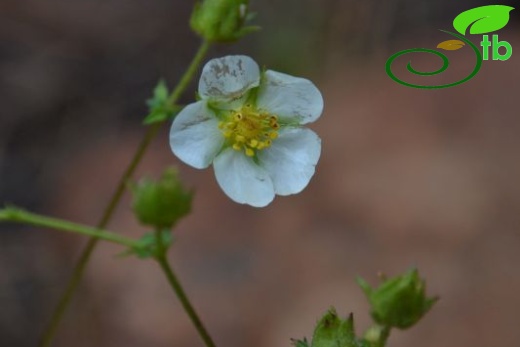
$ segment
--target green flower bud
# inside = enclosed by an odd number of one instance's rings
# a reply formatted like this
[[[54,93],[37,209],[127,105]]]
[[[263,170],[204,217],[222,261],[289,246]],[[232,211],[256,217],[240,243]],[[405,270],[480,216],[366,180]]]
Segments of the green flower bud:
[[[305,339],[303,340],[291,339],[291,342],[294,347],[309,347],[308,341]]]
[[[248,0],[203,0],[195,5],[190,21],[191,28],[198,34],[210,42],[227,42],[234,41],[253,31],[257,31],[259,27],[245,26],[246,21],[251,17],[248,14]]]
[[[410,327],[416,323],[432,306],[439,298],[427,298],[425,292],[425,281],[420,278],[416,269],[412,269],[404,275],[386,280],[377,288],[373,289],[369,284],[362,279],[358,277],[358,283],[365,293],[371,306],[371,314],[375,322],[383,326],[405,329]]]
[[[316,326],[313,337],[311,347],[359,347],[360,345],[355,335],[353,315],[351,314],[348,319],[343,319],[339,318],[335,310],[332,308],[323,316]]]
[[[154,181],[147,178],[142,179],[137,185],[131,187],[134,196],[133,201],[133,210],[138,219],[142,224],[152,226],[158,229],[169,229],[181,218],[190,212],[193,193],[185,189],[182,185],[178,177],[178,172],[174,169],[170,168],[165,171],[159,181]]]

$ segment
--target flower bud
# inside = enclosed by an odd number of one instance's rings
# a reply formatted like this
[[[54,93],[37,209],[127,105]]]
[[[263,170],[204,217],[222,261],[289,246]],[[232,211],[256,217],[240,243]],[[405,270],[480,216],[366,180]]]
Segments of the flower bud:
[[[307,340],[305,339],[303,340],[291,339],[291,344],[295,347],[309,347],[309,344]]]
[[[420,278],[417,270],[413,269],[404,275],[386,280],[377,288],[371,288],[369,284],[362,279],[358,277],[358,283],[365,293],[371,306],[371,314],[373,318],[378,324],[389,327],[394,327],[402,329],[408,328],[415,324],[432,306],[439,298],[427,298],[425,292],[425,281]]]
[[[343,319],[339,318],[335,310],[332,308],[324,315],[318,323],[315,329],[312,341],[312,347],[334,347],[338,346],[345,347],[358,347],[359,343],[355,335],[353,317],[351,314],[348,319]]]
[[[203,0],[195,5],[190,21],[191,28],[198,34],[210,42],[228,42],[237,40],[248,33],[257,30],[257,27],[250,26],[246,27],[245,24],[248,18],[248,0]]]
[[[154,181],[147,178],[142,179],[138,184],[132,187],[133,197],[133,210],[138,219],[142,224],[152,226],[158,229],[169,229],[181,218],[190,212],[193,193],[185,189],[182,185],[178,177],[178,172],[174,169],[170,168],[165,171],[159,181]]]

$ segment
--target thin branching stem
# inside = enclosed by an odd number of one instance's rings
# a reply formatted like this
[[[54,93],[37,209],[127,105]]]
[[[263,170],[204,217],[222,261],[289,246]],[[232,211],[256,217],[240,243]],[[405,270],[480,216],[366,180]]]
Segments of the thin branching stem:
[[[98,242],[98,238],[91,238],[83,250],[74,268],[73,273],[65,288],[53,313],[49,323],[44,332],[40,341],[39,347],[50,347],[60,323],[73,295],[79,284],[92,254]],[[104,229],[110,221],[116,208],[120,202],[126,187],[127,182],[130,180],[152,141],[156,136],[161,126],[165,122],[159,122],[151,125],[148,129],[128,166],[124,172],[97,226],[100,229]],[[168,99],[168,103],[173,106],[178,100],[190,83],[208,50],[210,45],[207,41],[203,41],[189,66]]]

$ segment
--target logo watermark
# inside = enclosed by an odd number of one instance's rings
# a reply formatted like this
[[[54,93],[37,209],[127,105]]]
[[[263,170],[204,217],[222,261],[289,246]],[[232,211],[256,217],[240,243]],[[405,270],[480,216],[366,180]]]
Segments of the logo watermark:
[[[443,64],[438,70],[425,72],[414,69],[411,64],[411,60],[407,65],[407,71],[413,74],[421,76],[431,76],[439,74],[445,71],[449,66],[449,60],[447,56],[439,51],[433,49],[421,48],[416,48],[404,50],[394,54],[386,61],[386,72],[394,81],[408,87],[424,89],[438,89],[452,87],[461,84],[470,80],[479,72],[483,61],[491,60],[505,61],[512,57],[513,50],[511,44],[506,41],[500,41],[498,35],[487,35],[501,29],[506,26],[510,18],[509,14],[514,8],[509,6],[501,5],[488,5],[471,9],[461,13],[453,20],[453,26],[458,33],[442,30],[441,31],[455,38],[439,43],[436,48],[448,51],[454,51],[469,45],[475,55],[476,59],[474,68],[468,76],[456,82],[440,85],[434,85],[432,86],[409,83],[398,78],[392,71],[392,64],[394,60],[403,55],[410,53],[425,53],[432,54],[440,58]],[[483,35],[480,43],[480,47],[477,46],[465,36],[469,28],[469,34],[476,35]]]

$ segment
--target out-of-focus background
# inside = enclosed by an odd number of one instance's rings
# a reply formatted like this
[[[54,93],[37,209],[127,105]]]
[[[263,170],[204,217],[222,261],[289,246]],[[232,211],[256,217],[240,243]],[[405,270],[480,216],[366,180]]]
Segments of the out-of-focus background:
[[[378,270],[392,276],[416,265],[428,282],[428,291],[442,298],[429,315],[410,331],[393,333],[388,346],[412,347],[465,346],[516,346],[520,338],[518,319],[520,283],[520,119],[517,114],[520,73],[518,10],[513,11],[511,23],[498,34],[513,45],[513,57],[505,62],[485,61],[480,73],[468,83],[444,90],[416,90],[396,84],[385,74],[384,63],[393,52],[416,47],[432,48],[449,37],[436,29],[450,29],[453,18],[464,10],[490,3],[479,1],[390,0],[386,1],[304,0],[252,1],[252,10],[258,13],[254,22],[264,28],[236,45],[215,46],[209,57],[245,53],[269,68],[312,79],[321,88],[325,101],[324,115],[313,127],[323,140],[323,153],[315,176],[303,194],[278,198],[269,207],[259,210],[231,202],[218,188],[211,169],[200,171],[181,164],[170,152],[166,125],[142,163],[138,175],[157,176],[166,166],[177,165],[187,184],[197,190],[192,214],[178,225],[171,260],[195,305],[219,347],[289,347],[289,338],[311,337],[316,319],[332,305],[344,316],[353,311],[359,333],[369,325],[368,306],[354,279],[358,274],[376,284]],[[145,129],[139,124],[147,111],[145,101],[161,76],[173,87],[197,48],[199,40],[187,27],[192,1],[168,0],[1,0],[0,9],[0,203],[12,203],[35,211],[94,225]],[[104,244],[97,250],[53,346],[148,347],[203,345],[154,262],[117,258],[120,247]],[[71,273],[85,239],[47,230],[0,225],[0,347],[34,347]],[[109,228],[137,238],[144,230],[133,219],[127,195]],[[472,68],[474,61],[467,48],[451,53],[451,68],[440,77],[446,84]],[[413,59],[416,68],[437,67],[435,57],[416,55]],[[182,101],[189,104],[195,94],[195,81]]]

